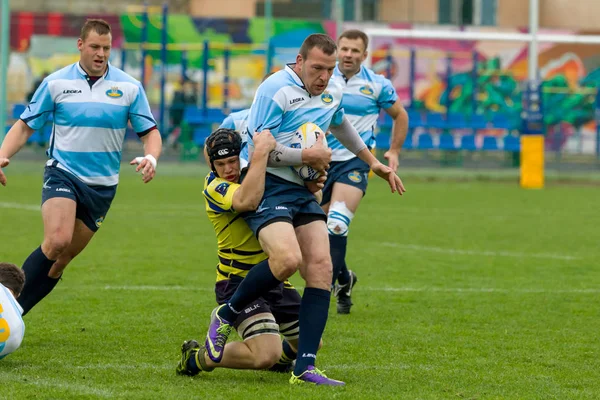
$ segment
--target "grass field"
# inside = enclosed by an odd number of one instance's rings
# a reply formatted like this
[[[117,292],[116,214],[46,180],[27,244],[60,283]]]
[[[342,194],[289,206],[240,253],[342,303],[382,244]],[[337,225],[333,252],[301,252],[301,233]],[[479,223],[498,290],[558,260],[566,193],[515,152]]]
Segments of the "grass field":
[[[351,316],[338,316],[333,303],[317,365],[332,377],[348,382],[345,388],[292,387],[286,382],[290,376],[266,372],[219,370],[192,379],[174,375],[182,340],[203,337],[214,300],[215,237],[204,212],[200,193],[204,168],[161,164],[156,180],[147,186],[125,166],[117,196],[102,228],[87,249],[71,264],[55,291],[24,318],[28,328],[21,349],[0,362],[0,399],[120,398],[125,399],[247,399],[251,398],[446,399],[594,399],[600,397],[600,279],[598,235],[600,186],[550,183],[543,191],[523,191],[513,181],[428,181],[411,172],[404,181],[408,191],[404,197],[392,196],[384,185],[375,180],[352,225],[348,261],[359,277]],[[10,185],[0,189],[0,259],[20,264],[43,239],[39,206],[42,164],[16,163],[7,170]]]

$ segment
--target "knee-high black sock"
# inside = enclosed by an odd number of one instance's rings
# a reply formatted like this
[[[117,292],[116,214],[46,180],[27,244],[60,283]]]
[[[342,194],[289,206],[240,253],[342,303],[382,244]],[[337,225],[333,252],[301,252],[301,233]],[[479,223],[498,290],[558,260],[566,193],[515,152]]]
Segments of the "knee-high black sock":
[[[229,301],[225,306],[220,308],[218,313],[220,317],[230,322],[234,322],[237,316],[247,304],[257,299],[281,283],[272,273],[267,259],[252,267],[246,276],[242,281]]]
[[[347,244],[347,237],[345,236],[333,235],[329,234],[330,249],[330,253],[332,261],[333,267],[333,271],[332,286],[337,281],[341,271],[345,270],[347,271],[345,260]]]
[[[307,287],[304,291],[302,298],[299,320],[299,343],[294,373],[297,377],[304,372],[310,365],[315,366],[316,355],[322,335],[324,331],[327,320],[330,300],[330,292],[322,289]]]
[[[33,307],[53,290],[60,278],[55,279],[47,276],[55,260],[49,260],[42,251],[40,246],[31,253],[24,263],[22,268],[26,278],[24,287],[18,299],[19,303],[23,309],[23,315],[30,311]]]

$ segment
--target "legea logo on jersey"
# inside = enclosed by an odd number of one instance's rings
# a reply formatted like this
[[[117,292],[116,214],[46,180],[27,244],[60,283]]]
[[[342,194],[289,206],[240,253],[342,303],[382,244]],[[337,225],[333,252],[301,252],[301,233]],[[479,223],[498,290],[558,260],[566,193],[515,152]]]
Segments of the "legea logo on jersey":
[[[332,102],[333,102],[333,96],[327,91],[323,91],[325,92],[321,95],[321,99],[323,103],[328,104]]]
[[[111,87],[111,89],[107,90],[106,93],[107,96],[113,98],[119,98],[123,96],[123,92],[117,87]]]
[[[96,227],[100,228],[101,227],[104,220],[104,216],[102,216],[96,220],[95,223]]]
[[[359,90],[362,94],[369,95],[373,95],[374,91],[373,90],[370,86],[366,85],[364,86],[362,86]]]

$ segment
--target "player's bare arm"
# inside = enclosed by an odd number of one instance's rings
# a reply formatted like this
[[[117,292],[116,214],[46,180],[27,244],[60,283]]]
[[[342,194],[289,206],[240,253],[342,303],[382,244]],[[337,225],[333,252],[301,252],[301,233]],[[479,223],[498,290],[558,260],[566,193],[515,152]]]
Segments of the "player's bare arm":
[[[407,136],[409,119],[406,111],[398,99],[393,105],[385,110],[388,115],[393,119],[392,136],[390,147],[388,151],[384,154],[384,158],[388,161],[388,166],[395,172],[397,171],[399,163],[399,154]]]
[[[19,119],[10,129],[0,147],[0,184],[6,187],[7,180],[5,175],[1,169],[5,167],[10,163],[10,158],[14,156],[26,143],[29,138],[34,132],[26,123]]]
[[[239,189],[233,194],[232,202],[234,210],[238,212],[242,212],[255,210],[258,206],[263,196],[265,184],[265,174],[270,152],[275,148],[276,141],[268,129],[255,134],[253,139],[255,148],[252,157],[249,169],[245,178]]]
[[[141,137],[144,149],[145,157],[137,157],[130,162],[131,166],[137,164],[136,173],[141,171],[143,182],[146,183],[150,182],[154,178],[156,171],[157,161],[160,156],[162,148],[162,141],[160,133],[156,128],[147,134]]]

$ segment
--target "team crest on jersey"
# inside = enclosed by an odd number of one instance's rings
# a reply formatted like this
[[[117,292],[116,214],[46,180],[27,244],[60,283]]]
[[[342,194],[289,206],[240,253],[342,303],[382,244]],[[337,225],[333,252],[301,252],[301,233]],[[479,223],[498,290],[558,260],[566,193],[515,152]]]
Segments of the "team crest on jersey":
[[[117,87],[111,87],[111,89],[107,90],[106,93],[107,96],[113,98],[119,98],[123,96],[123,92]]]
[[[101,227],[104,220],[104,216],[102,216],[96,220],[95,223],[96,227],[100,228]]]
[[[324,91],[322,95],[321,94],[321,99],[323,103],[328,104],[332,102],[333,102],[333,97],[328,91]]]
[[[348,174],[348,177],[352,182],[359,183],[362,181],[362,177],[360,173],[357,171],[353,171]]]
[[[223,196],[225,196],[227,192],[230,185],[229,184],[224,182],[216,186],[215,191]]]
[[[364,85],[366,86],[362,86],[359,90],[362,94],[369,95],[373,95],[374,91],[373,90],[369,85]]]

